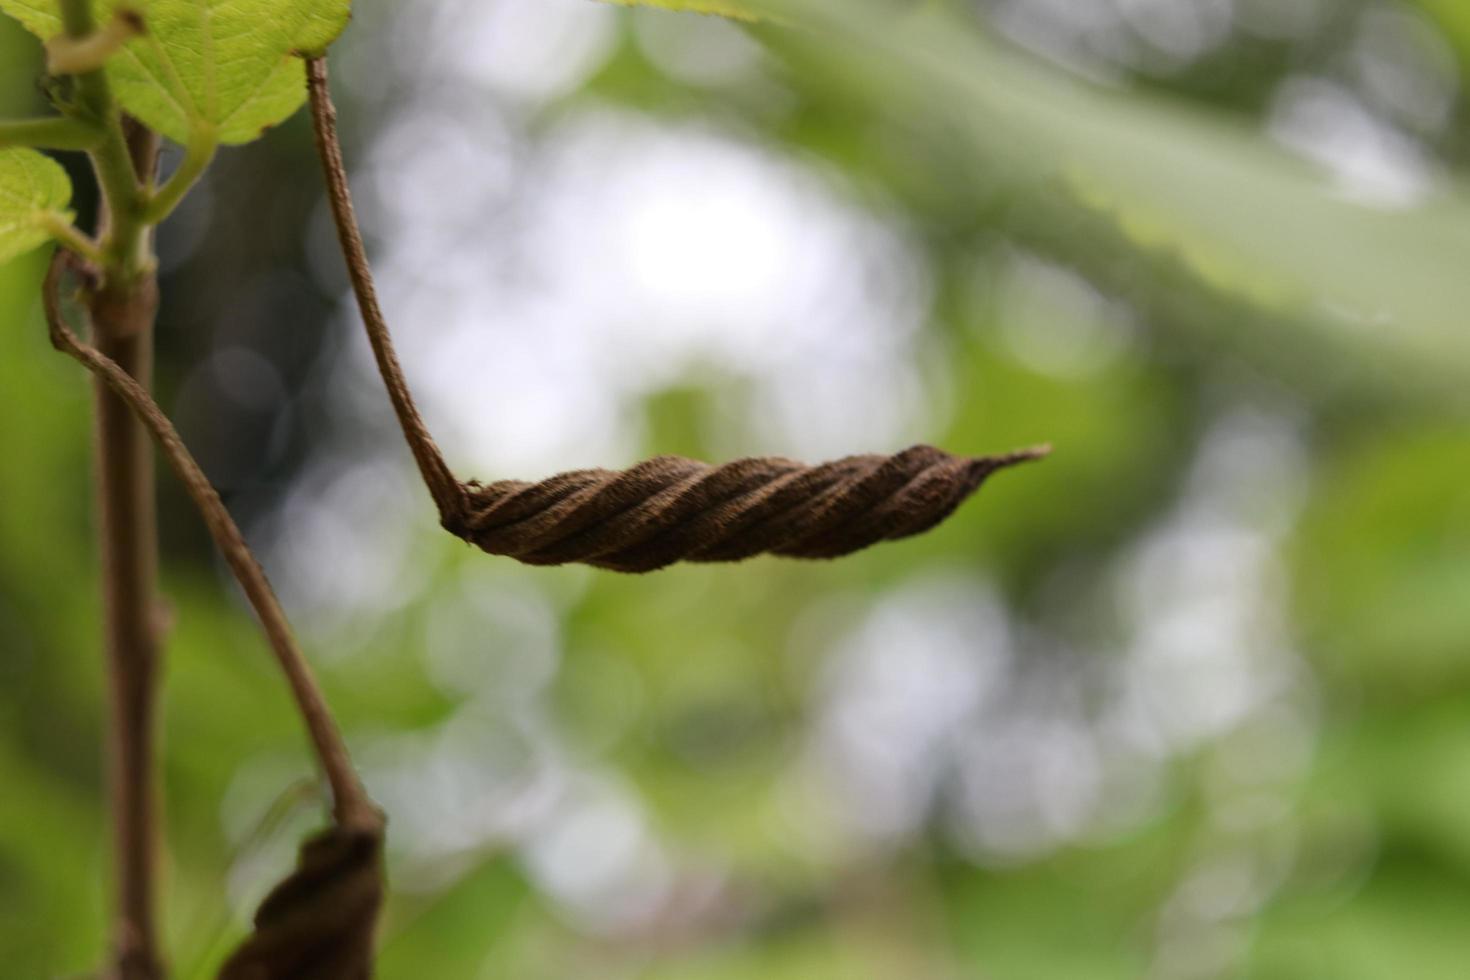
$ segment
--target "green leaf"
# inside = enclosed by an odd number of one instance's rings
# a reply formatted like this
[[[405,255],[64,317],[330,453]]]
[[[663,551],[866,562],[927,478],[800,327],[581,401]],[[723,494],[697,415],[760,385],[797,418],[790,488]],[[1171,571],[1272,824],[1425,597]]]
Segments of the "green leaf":
[[[1470,604],[1464,600],[1470,587],[1470,492],[1462,476],[1470,469],[1470,426],[1453,425],[1385,436],[1342,456],[1323,472],[1320,486],[1302,520],[1293,552],[1294,598],[1299,637],[1316,658],[1323,681],[1348,685],[1360,701],[1418,698],[1470,687]]]
[[[45,224],[45,216],[64,212],[71,199],[71,185],[63,169],[51,159],[33,150],[22,148],[0,149],[0,265],[43,244],[52,237]]]
[[[350,14],[350,0],[95,0],[98,22],[103,23],[121,9],[143,16],[147,32],[129,41],[109,63],[107,70],[122,108],[178,143],[187,143],[202,132],[223,143],[248,143],[292,114],[305,98],[304,70],[299,55],[321,53],[344,29]],[[0,7],[44,40],[62,33],[61,23],[54,0],[0,0]]]
[[[1435,23],[1443,33],[1445,39],[1454,47],[1462,66],[1470,67],[1470,9],[1460,0],[1417,0],[1417,4]]]
[[[1090,85],[1019,56],[936,4],[899,16],[878,0],[781,0],[782,15],[807,30],[784,32],[779,40],[832,71],[848,90],[929,140],[933,157],[954,153],[995,191],[1019,194],[1070,212],[1067,223],[1086,217],[1110,218],[1139,255],[1175,259],[1200,282],[1264,315],[1260,322],[1349,355],[1340,363],[1370,366],[1380,374],[1459,386],[1470,373],[1470,333],[1462,329],[1470,295],[1470,184],[1449,178],[1426,199],[1397,205],[1363,203],[1253,129],[1149,96]],[[1086,272],[1108,282],[1113,255],[1071,255]],[[1025,233],[1049,233],[1040,205],[1014,212]],[[1262,333],[1257,349],[1287,349],[1290,344]]]
[[[710,14],[743,20],[760,20],[764,15],[756,10],[755,5],[747,0],[607,0],[605,1],[627,6],[648,6],[676,11]]]

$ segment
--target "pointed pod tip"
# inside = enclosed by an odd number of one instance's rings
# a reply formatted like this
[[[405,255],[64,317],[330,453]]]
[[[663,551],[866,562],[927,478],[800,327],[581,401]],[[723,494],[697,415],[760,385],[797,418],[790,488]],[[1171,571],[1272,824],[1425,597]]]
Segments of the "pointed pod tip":
[[[989,458],[989,461],[995,469],[999,469],[1043,459],[1052,454],[1053,448],[1050,442],[1021,449],[1001,455]]]

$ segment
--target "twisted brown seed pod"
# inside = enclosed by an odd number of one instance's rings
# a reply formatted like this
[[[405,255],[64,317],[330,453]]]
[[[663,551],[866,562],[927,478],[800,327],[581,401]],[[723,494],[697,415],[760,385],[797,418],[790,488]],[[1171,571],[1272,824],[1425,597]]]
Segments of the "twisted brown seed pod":
[[[752,458],[717,467],[677,457],[658,457],[621,472],[586,470],[565,473],[540,482],[460,483],[450,471],[415,406],[378,303],[370,267],[353,207],[329,92],[326,62],[318,57],[306,63],[315,135],[339,239],[367,334],[402,430],[447,530],[488,552],[539,566],[579,562],[622,572],[648,572],[681,560],[701,562],[736,561],[763,553],[803,558],[834,558],[876,543],[921,533],[948,517],[995,470],[1046,455],[1046,447],[994,457],[960,458],[926,445],[891,456],[856,456],[813,467],[780,458]]]
[[[486,551],[538,566],[580,562],[620,572],[649,572],[682,560],[701,562],[739,561],[763,553],[808,559],[837,558],[879,542],[919,534],[945,519],[996,470],[1043,456],[1048,450],[1039,448],[996,457],[960,458],[928,446],[916,446],[893,456],[863,455],[811,467],[782,458],[750,458],[716,466],[678,457],[659,456],[625,471],[585,470],[561,474],[536,484],[514,481],[464,487],[464,506],[445,517],[446,529]]]

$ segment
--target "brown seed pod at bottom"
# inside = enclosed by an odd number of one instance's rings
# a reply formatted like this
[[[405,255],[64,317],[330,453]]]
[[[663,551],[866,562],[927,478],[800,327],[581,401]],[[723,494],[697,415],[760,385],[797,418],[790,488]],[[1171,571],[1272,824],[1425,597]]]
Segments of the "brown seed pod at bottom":
[[[296,869],[265,898],[256,913],[254,931],[231,955],[218,973],[219,980],[280,980],[287,977],[368,980],[373,974],[376,925],[384,897],[383,848],[383,825],[380,819],[329,828],[301,846]]]

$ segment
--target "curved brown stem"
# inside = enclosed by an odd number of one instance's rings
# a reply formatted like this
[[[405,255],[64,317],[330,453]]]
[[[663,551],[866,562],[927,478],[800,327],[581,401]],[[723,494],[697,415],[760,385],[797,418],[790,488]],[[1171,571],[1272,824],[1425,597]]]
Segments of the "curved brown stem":
[[[329,200],[341,247],[368,338],[381,375],[387,387],[398,420],[424,480],[443,517],[447,520],[463,511],[465,494],[460,484],[449,469],[415,405],[396,353],[377,297],[371,269],[352,202],[336,124],[336,111],[329,92],[327,63],[323,57],[307,59],[307,74],[313,127],[326,178]]]
[[[45,279],[43,298],[52,343],[101,379],[115,396],[123,401],[152,437],[199,510],[215,542],[246,595],[287,678],[307,728],[317,758],[332,790],[336,823],[344,827],[380,827],[381,819],[357,776],[340,733],[265,574],[218,495],[168,419],[146,390],[113,359],[77,337],[65,323],[60,296],[61,279],[71,263],[68,253],[57,252]]]

